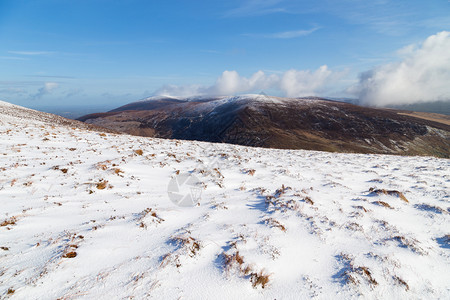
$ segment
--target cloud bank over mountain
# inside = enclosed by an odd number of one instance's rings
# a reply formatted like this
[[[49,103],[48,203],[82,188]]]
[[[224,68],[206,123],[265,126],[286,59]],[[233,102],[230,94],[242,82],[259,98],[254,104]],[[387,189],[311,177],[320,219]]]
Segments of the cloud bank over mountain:
[[[248,77],[243,76],[234,70],[227,70],[222,73],[211,86],[193,85],[188,86],[166,85],[155,92],[156,95],[185,96],[208,95],[229,95],[265,91],[273,91],[288,97],[296,97],[320,95],[321,96],[332,95],[334,90],[336,95],[345,93],[359,99],[362,104],[374,106],[400,105],[438,101],[450,101],[450,32],[443,31],[427,38],[423,43],[416,45],[410,45],[398,51],[398,61],[378,66],[360,74],[350,87],[346,72],[334,71],[324,64],[315,70],[302,70],[292,69],[280,74],[268,74],[260,70]]]
[[[188,86],[166,85],[155,92],[156,95],[184,96],[207,95],[232,95],[267,90],[277,90],[289,97],[298,97],[315,95],[326,90],[341,79],[343,73],[330,70],[325,64],[316,70],[298,70],[292,69],[285,72],[280,75],[276,74],[268,74],[260,70],[248,77],[241,76],[237,71],[225,71],[218,77],[213,85],[207,86],[192,85]]]
[[[356,85],[349,88],[349,92],[359,96],[361,103],[368,105],[373,105],[377,106],[411,104],[423,102],[442,101],[446,101],[450,102],[450,32],[443,31],[429,37],[420,45],[411,45],[402,49],[398,52],[401,57],[401,61],[379,66],[360,75],[359,81]]]

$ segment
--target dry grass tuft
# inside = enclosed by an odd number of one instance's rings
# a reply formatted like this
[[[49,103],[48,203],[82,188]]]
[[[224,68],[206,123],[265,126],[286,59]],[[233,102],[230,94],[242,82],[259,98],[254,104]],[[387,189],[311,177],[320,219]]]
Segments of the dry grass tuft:
[[[431,212],[438,214],[448,214],[448,212],[442,208],[437,206],[430,205],[428,204],[423,203],[421,204],[414,205],[414,207],[420,210]]]
[[[399,246],[403,248],[407,248],[416,253],[423,255],[428,254],[423,249],[418,246],[419,243],[420,242],[414,239],[409,239],[403,236],[395,236],[390,239],[398,242]]]
[[[0,222],[0,227],[11,225],[15,225],[17,220],[17,218],[15,217],[11,217],[11,218],[4,220],[1,224]]]
[[[186,254],[190,257],[195,257],[198,253],[202,247],[201,243],[193,237],[189,236],[179,236],[170,238],[169,242],[176,245],[175,251],[171,253],[168,253],[161,258],[161,262],[160,266],[163,267],[167,266],[168,264],[172,264],[179,268],[182,266],[180,258]]]
[[[306,203],[311,204],[309,205],[314,205],[314,203],[310,197],[308,196],[307,195],[304,199]]]
[[[372,194],[381,195],[381,194],[393,196],[397,197],[406,202],[409,203],[409,202],[402,192],[396,191],[397,190],[392,190],[380,189],[370,188],[369,190]]]
[[[138,220],[139,227],[143,228],[147,228],[143,220],[148,215],[152,216],[153,218],[151,221],[154,223],[158,223],[158,224],[164,221],[166,221],[165,220],[157,215],[155,211],[152,211],[152,208],[147,208],[138,214],[137,222]]]
[[[213,169],[219,177],[220,178],[224,178],[224,177],[220,171],[219,172],[218,168],[215,168]]]
[[[275,193],[274,197],[277,198],[279,198],[289,190],[293,190],[292,189],[291,187],[285,187],[285,186],[283,183],[281,188],[276,190]]]
[[[360,274],[361,275],[367,279],[372,285],[378,285],[378,282],[373,278],[371,273],[369,269],[366,267],[356,267],[358,268],[354,269],[356,273]]]
[[[63,255],[62,257],[65,258],[75,258],[77,255],[77,253],[73,251],[71,252],[69,252]]]
[[[260,285],[264,289],[268,283],[270,275],[266,274],[264,270],[258,271],[260,272],[253,271],[253,267],[250,265],[245,263],[243,256],[240,255],[238,251],[231,255],[223,253],[225,269],[228,273],[233,267],[237,269],[239,275],[249,278],[251,282],[253,287],[256,288]]]
[[[143,155],[143,150],[139,149],[133,151],[138,155]]]
[[[285,226],[283,225],[278,221],[272,218],[267,218],[264,222],[268,225],[272,227],[274,227],[278,228],[282,231],[285,232],[286,230]]]
[[[386,207],[392,209],[393,209],[389,204],[383,201],[374,201],[376,202],[372,202],[375,204]]]
[[[399,277],[394,275],[393,278],[395,281],[397,283],[404,286],[406,291],[410,290],[409,289],[409,286],[404,280]]]
[[[121,175],[119,174],[124,173],[124,171],[123,171],[119,168],[114,168],[113,170],[116,175]]]
[[[364,206],[352,206],[357,209],[362,210],[365,212],[369,212],[368,211]]]
[[[104,180],[96,184],[96,188],[100,190],[102,190],[106,188],[107,187],[108,181]]]
[[[339,277],[343,278],[344,282],[347,284],[352,283],[350,284],[358,285],[360,282],[357,277],[361,277],[365,280],[371,285],[374,286],[378,285],[378,283],[373,276],[369,268],[362,266],[355,267],[353,263],[353,258],[349,255],[341,253],[338,258],[344,263],[344,267],[339,274]]]
[[[244,260],[242,256],[239,254],[239,250],[232,255],[224,254],[225,264],[225,268],[228,272],[233,266],[237,265],[239,269],[239,270],[243,271],[242,266],[244,264]],[[250,271],[249,267],[248,269],[247,267],[247,271]],[[243,272],[244,274],[246,273],[244,272]]]
[[[268,284],[270,275],[264,273],[263,269],[262,271],[261,271],[257,273],[251,273],[250,276],[250,281],[252,282],[252,286],[256,289],[259,284],[264,289],[267,284]]]
[[[200,243],[194,238],[190,236],[188,237],[173,237],[172,240],[182,248],[186,249],[189,254],[190,257],[194,257],[199,251],[201,247]]]
[[[253,176],[255,174],[256,170],[254,169],[249,169],[248,171],[247,169],[247,174]]]

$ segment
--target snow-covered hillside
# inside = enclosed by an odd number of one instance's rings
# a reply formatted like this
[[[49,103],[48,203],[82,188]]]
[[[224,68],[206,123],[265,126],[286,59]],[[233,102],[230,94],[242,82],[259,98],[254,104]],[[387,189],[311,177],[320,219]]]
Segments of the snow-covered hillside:
[[[98,132],[73,125],[51,125],[49,121],[10,113],[17,108],[0,103],[3,108],[0,117],[0,297],[16,299],[129,299],[299,299],[306,298],[331,299],[342,298],[413,299],[450,298],[450,160],[427,157],[409,157],[263,149],[230,145],[156,139]],[[192,197],[199,205],[179,206],[172,201],[176,195]],[[187,183],[180,182],[186,173],[191,175]]]

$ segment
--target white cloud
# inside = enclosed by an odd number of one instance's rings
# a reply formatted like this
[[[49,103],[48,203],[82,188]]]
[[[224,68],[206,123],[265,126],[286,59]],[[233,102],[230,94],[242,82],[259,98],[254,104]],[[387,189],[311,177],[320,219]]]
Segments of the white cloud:
[[[22,57],[6,56],[0,56],[0,59],[7,60],[27,60],[27,59]]]
[[[271,88],[278,81],[278,77],[275,75],[267,75],[262,71],[258,71],[248,78],[242,77],[235,71],[224,71],[220,77],[217,80],[214,86],[210,87],[207,91],[209,94],[226,95],[241,93]]]
[[[275,74],[267,74],[260,70],[249,77],[243,77],[236,71],[225,71],[219,76],[214,85],[208,86],[192,85],[188,86],[166,85],[155,92],[156,95],[178,96],[182,97],[204,95],[210,95],[214,96],[221,95],[233,95],[245,93],[258,92],[265,90],[277,90],[289,97],[310,96],[315,95],[319,92],[324,92],[341,78],[342,73],[337,73],[330,70],[325,65],[314,71],[306,70],[289,70],[279,75]]]
[[[31,56],[40,55],[48,55],[53,54],[56,52],[48,51],[8,51],[9,53],[19,55]]]
[[[275,13],[286,12],[285,8],[278,6],[282,0],[247,0],[240,2],[240,6],[234,9],[228,11],[223,15],[226,17],[244,17],[260,15],[265,15]]]
[[[298,71],[293,69],[285,72],[280,83],[280,87],[283,92],[289,97],[295,97],[302,96],[315,95],[317,91],[321,90],[326,85],[328,80],[330,80],[333,73],[328,68],[325,64],[315,71],[303,70]]]
[[[52,82],[46,82],[44,85],[44,89],[46,92],[50,92],[57,88],[59,86],[58,83]]]
[[[306,36],[313,33],[314,32],[319,29],[319,27],[315,27],[307,30],[297,30],[280,32],[268,34],[244,34],[245,36],[256,37],[264,38],[283,39],[288,39]]]
[[[179,85],[164,85],[164,86],[157,90],[154,94],[158,95],[167,96],[189,97],[190,96],[202,95],[205,94],[204,87],[197,85],[177,86]]]
[[[37,92],[33,95],[31,95],[31,98],[35,100],[38,99],[39,99],[45,95],[52,93],[53,91],[59,87],[59,84],[54,82],[46,82],[43,87],[39,88]]]
[[[383,65],[360,75],[360,79],[358,84],[350,88],[349,92],[358,95],[363,104],[379,106],[401,104],[407,104],[423,102],[440,101],[450,101],[450,32],[443,31],[429,37],[419,46],[414,45],[403,48],[399,52],[402,58],[400,62]]]

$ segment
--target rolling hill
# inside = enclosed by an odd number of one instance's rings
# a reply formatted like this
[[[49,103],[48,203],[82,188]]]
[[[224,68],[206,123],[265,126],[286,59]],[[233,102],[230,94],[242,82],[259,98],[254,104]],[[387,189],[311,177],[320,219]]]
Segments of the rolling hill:
[[[234,97],[192,98],[153,97],[126,105],[105,113],[90,114],[78,120],[131,134],[152,137],[227,143],[250,146],[285,149],[301,149],[337,152],[372,153],[411,155],[430,155],[440,157],[450,157],[450,126],[435,119],[426,119],[412,115],[408,115],[396,110],[369,108],[341,102],[312,97],[306,98],[282,98],[263,95],[246,95]]]

